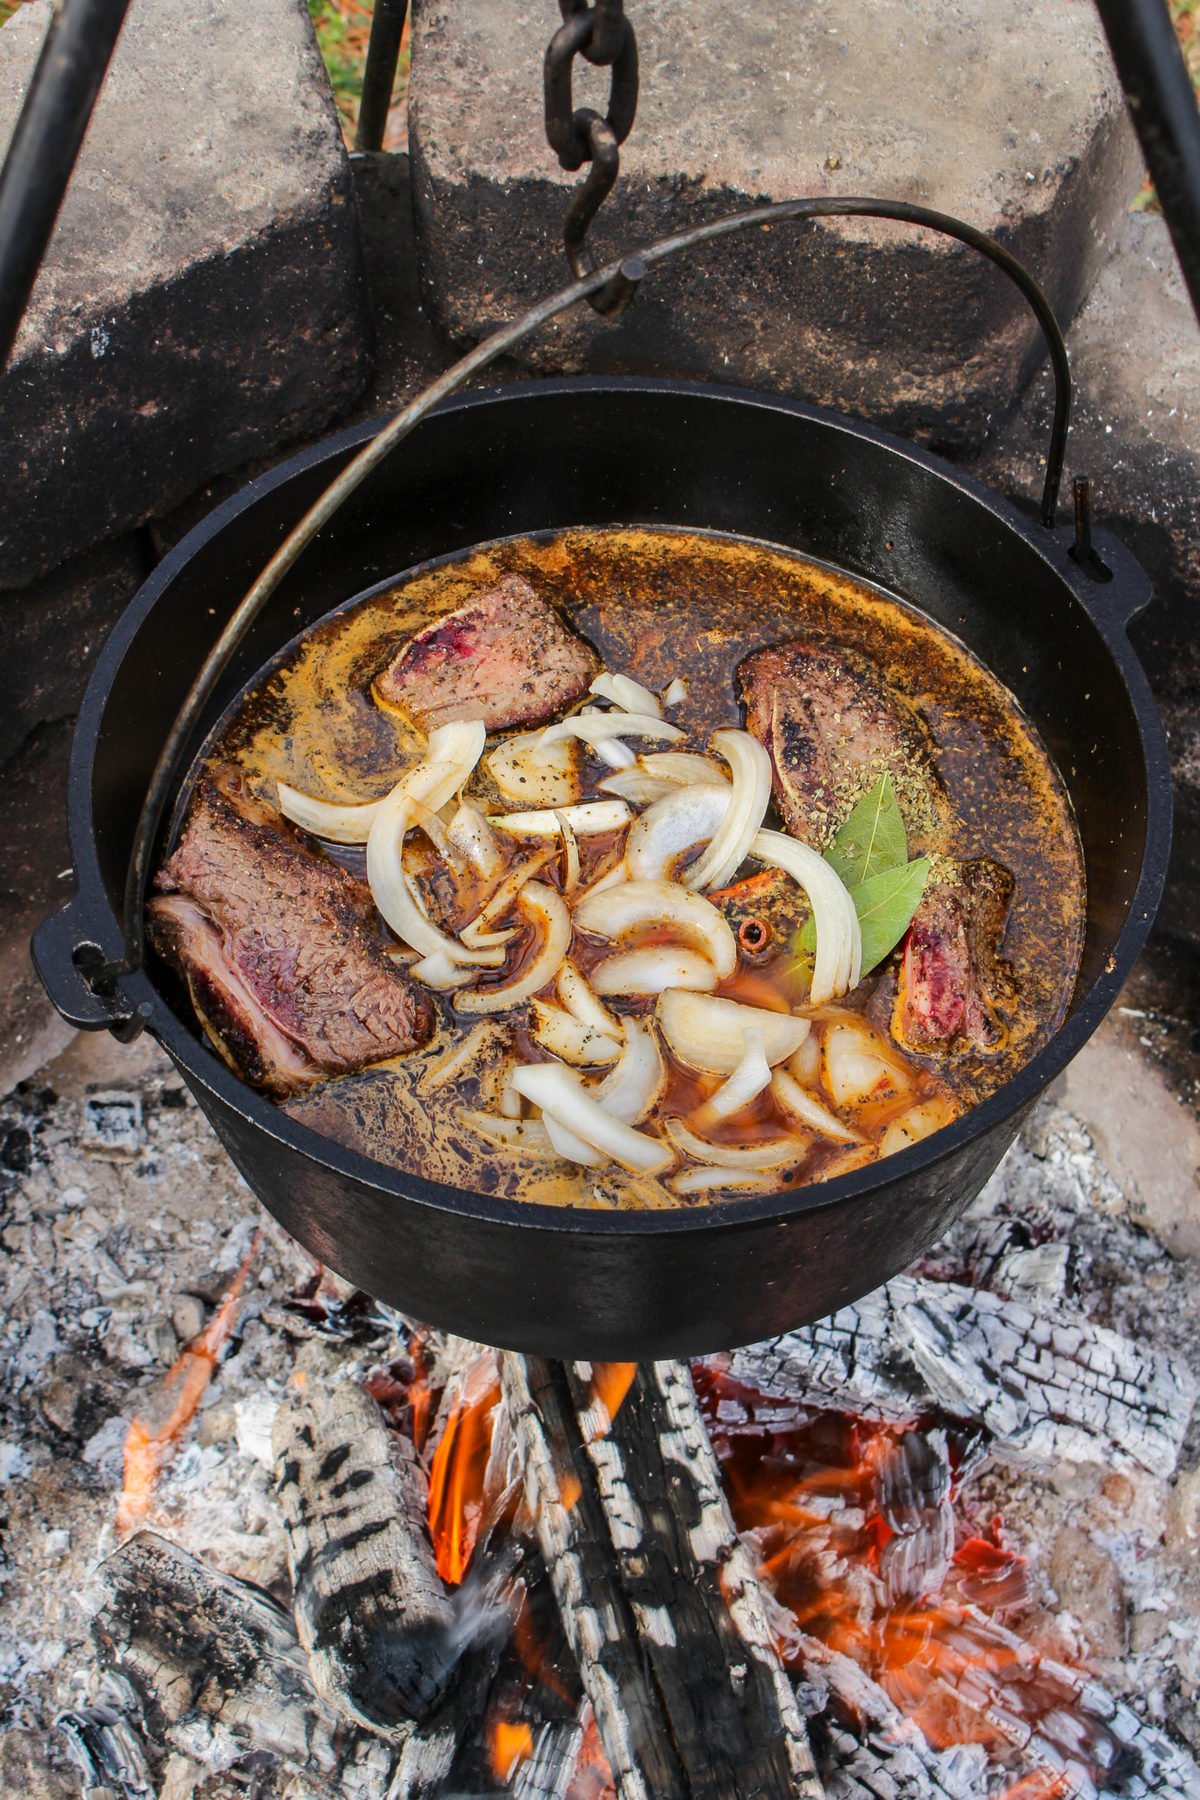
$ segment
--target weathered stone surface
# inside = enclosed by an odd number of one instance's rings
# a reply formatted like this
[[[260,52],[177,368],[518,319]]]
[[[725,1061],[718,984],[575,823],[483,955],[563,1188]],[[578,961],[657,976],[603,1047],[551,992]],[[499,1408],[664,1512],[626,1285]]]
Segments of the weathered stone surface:
[[[0,454],[8,476],[0,500],[0,583],[18,585],[81,549],[181,500],[202,481],[280,443],[316,432],[362,389],[368,370],[367,326],[356,208],[333,104],[302,0],[259,0],[250,8],[220,0],[134,0],[0,393]],[[48,3],[21,7],[0,34],[0,142],[7,141],[50,14]]]
[[[642,97],[618,187],[604,209],[597,239],[605,254],[760,200],[804,194],[880,194],[917,200],[995,232],[1036,270],[1063,316],[1073,314],[1103,254],[1108,232],[1137,185],[1137,156],[1092,7],[1073,0],[1039,14],[1035,30],[1020,0],[885,0],[865,17],[851,0],[791,0],[715,11],[700,0],[663,0],[631,9],[642,55]],[[977,442],[1014,397],[1035,356],[1036,329],[1019,296],[985,262],[947,241],[888,224],[844,220],[736,238],[653,274],[620,324],[602,325],[583,310],[545,332],[526,354],[537,367],[701,375],[801,394],[949,444]],[[410,122],[425,292],[452,335],[473,339],[566,279],[560,227],[573,177],[559,171],[543,136],[539,69],[553,14],[518,0],[421,0],[416,12]],[[576,103],[604,104],[601,77],[590,71],[577,82]]]
[[[1200,683],[1200,540],[1195,526],[1200,510],[1200,335],[1161,218],[1127,213],[1114,232],[1113,251],[1069,334],[1077,400],[1069,446],[1069,470],[1093,478],[1096,521],[1114,530],[1139,559],[1155,582],[1155,599],[1129,633],[1149,674],[1165,722],[1176,782],[1175,846],[1161,924],[1176,935],[1200,944]],[[1045,452],[1050,403],[1049,382],[1043,374],[1031,387],[1016,419],[975,468],[977,473],[1003,491],[1029,498],[1040,485],[1039,463]]]

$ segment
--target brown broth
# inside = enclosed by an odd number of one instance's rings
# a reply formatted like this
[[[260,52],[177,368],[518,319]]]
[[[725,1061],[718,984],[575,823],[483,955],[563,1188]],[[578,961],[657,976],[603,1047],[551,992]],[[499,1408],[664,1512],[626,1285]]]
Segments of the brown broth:
[[[370,682],[412,633],[464,603],[502,573],[523,573],[597,647],[607,665],[659,690],[679,674],[689,681],[689,697],[670,714],[689,734],[685,748],[702,750],[712,729],[741,723],[732,675],[751,650],[815,630],[868,654],[891,687],[917,708],[929,726],[954,817],[948,836],[929,847],[961,858],[988,856],[1011,869],[1017,886],[1002,948],[1020,995],[1000,1051],[947,1058],[905,1058],[915,1090],[904,1103],[883,1099],[863,1116],[875,1134],[912,1099],[947,1090],[968,1106],[1002,1085],[1046,1042],[1061,1021],[1073,990],[1084,921],[1083,864],[1069,801],[1049,758],[1007,691],[958,643],[904,604],[848,577],[771,546],[700,533],[642,528],[577,530],[483,546],[340,610],[302,638],[239,701],[223,725],[213,760],[238,762],[251,790],[273,804],[278,779],[333,802],[382,795],[424,751],[421,735],[373,703]],[[682,1204],[662,1183],[613,1170],[573,1172],[490,1146],[462,1125],[463,1107],[496,1108],[509,1050],[500,1024],[487,1035],[467,1074],[439,1086],[436,1067],[471,1028],[444,998],[434,1039],[428,1049],[319,1086],[287,1107],[295,1118],[386,1163],[459,1186],[551,1204],[645,1207]],[[768,940],[719,991],[725,996],[785,1010],[800,1000],[783,918],[778,912]],[[780,1173],[782,1188],[835,1173],[853,1152],[815,1137],[796,1166]],[[893,956],[854,996],[854,1005],[885,1032],[895,980]],[[692,1111],[720,1082],[673,1065],[663,1114]],[[746,1120],[713,1133],[729,1143],[775,1133],[787,1123],[766,1098]],[[614,859],[615,840],[583,840],[585,884]],[[585,968],[612,947],[577,940],[576,960]],[[485,807],[497,800],[481,770],[467,788]],[[543,1054],[519,1029],[518,1048],[531,1061]],[[650,1012],[651,1002],[616,1002],[617,1010]],[[553,861],[542,878],[558,880]]]

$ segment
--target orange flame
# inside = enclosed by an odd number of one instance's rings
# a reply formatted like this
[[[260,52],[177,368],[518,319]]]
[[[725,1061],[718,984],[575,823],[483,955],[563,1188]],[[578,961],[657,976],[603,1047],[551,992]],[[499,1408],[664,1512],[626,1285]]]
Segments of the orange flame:
[[[151,1417],[138,1412],[130,1423],[125,1445],[122,1489],[116,1519],[116,1536],[123,1541],[144,1522],[150,1511],[153,1490],[157,1477],[172,1453],[172,1447],[191,1420],[232,1333],[245,1281],[263,1238],[259,1228],[234,1279],[206,1327],[186,1345],[154,1394]]]
[[[532,1755],[534,1746],[533,1733],[528,1723],[497,1720],[491,1726],[489,1736],[489,1750],[492,1773],[497,1780],[508,1782],[518,1765]]]
[[[438,1573],[450,1584],[459,1585],[467,1571],[478,1532],[491,1439],[491,1414],[500,1397],[499,1383],[493,1379],[480,1393],[455,1401],[432,1459],[429,1489],[428,1514]]]
[[[591,1400],[600,1402],[608,1416],[610,1423],[614,1422],[636,1376],[637,1366],[636,1362],[603,1362],[594,1364],[590,1393]]]

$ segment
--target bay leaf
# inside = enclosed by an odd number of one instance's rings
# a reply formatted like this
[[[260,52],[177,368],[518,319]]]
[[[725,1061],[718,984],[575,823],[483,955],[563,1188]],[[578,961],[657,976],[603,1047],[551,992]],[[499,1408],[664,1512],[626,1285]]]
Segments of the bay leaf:
[[[836,834],[824,857],[847,887],[852,889],[881,874],[905,866],[908,858],[906,834],[891,775],[887,773],[859,800]]]
[[[910,923],[924,892],[930,869],[929,858],[919,857],[901,867],[888,869],[859,884],[851,890],[862,933],[862,975],[866,974],[880,963],[902,938]]]

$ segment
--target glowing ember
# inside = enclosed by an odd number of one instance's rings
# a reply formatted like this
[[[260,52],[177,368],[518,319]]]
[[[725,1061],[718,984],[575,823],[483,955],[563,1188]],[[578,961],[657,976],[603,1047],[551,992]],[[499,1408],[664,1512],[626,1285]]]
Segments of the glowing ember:
[[[459,1585],[468,1568],[478,1532],[491,1439],[493,1409],[501,1397],[494,1358],[479,1358],[466,1379],[462,1395],[454,1402],[434,1454],[430,1473],[428,1514],[438,1573],[449,1583]]]
[[[602,1405],[610,1423],[615,1420],[636,1375],[637,1364],[633,1362],[602,1362],[594,1364],[591,1385],[591,1399]]]
[[[151,1412],[136,1414],[130,1424],[124,1451],[123,1487],[118,1506],[115,1529],[119,1542],[131,1535],[148,1518],[156,1477],[173,1452],[174,1444],[190,1422],[233,1331],[244,1283],[263,1238],[259,1229],[235,1277],[206,1327],[186,1345],[154,1394]]]
[[[616,1790],[594,1717],[589,1714],[574,1774],[565,1800],[616,1800]]]
[[[489,1735],[489,1752],[492,1771],[497,1779],[507,1782],[519,1764],[533,1754],[533,1733],[528,1723],[499,1720],[492,1724]]]

